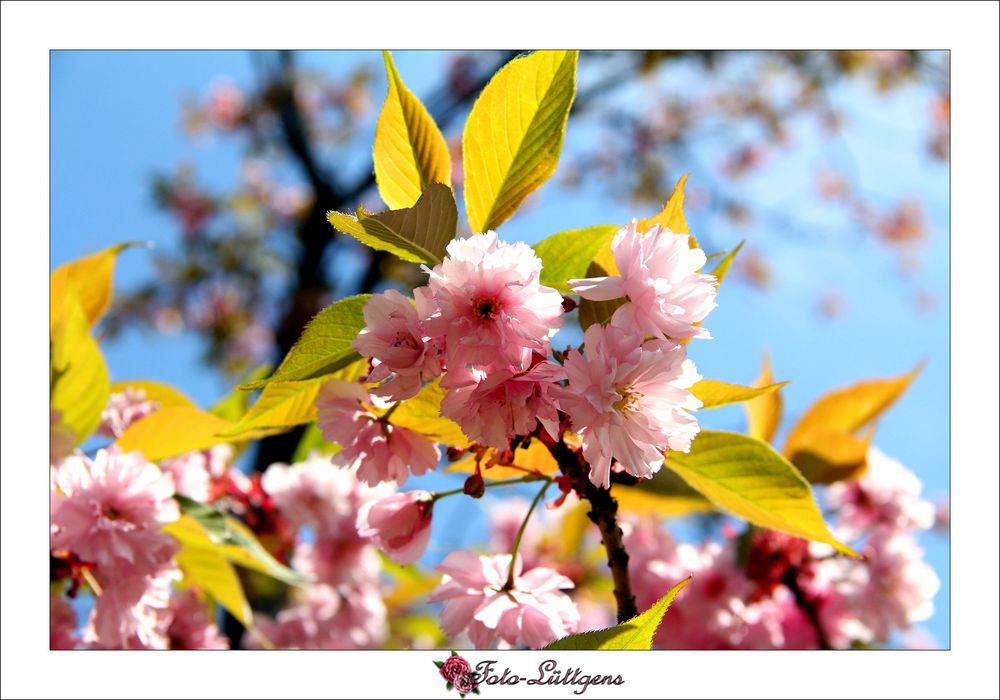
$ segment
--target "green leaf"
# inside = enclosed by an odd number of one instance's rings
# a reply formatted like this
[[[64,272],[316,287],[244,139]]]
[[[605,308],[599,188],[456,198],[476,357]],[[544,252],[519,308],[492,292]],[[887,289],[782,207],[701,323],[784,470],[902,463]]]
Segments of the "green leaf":
[[[571,635],[544,647],[545,650],[651,650],[654,637],[668,608],[678,593],[691,581],[690,576],[674,586],[646,611],[627,621],[607,629]]]
[[[788,382],[775,383],[759,387],[749,387],[727,383],[709,379],[703,379],[691,387],[691,391],[703,404],[702,408],[709,409],[747,401],[776,391],[787,384]]]
[[[730,251],[725,256],[712,271],[711,274],[717,278],[717,285],[720,285],[728,272],[737,255],[744,245],[745,241],[741,241],[735,248]]]
[[[466,208],[472,230],[479,233],[495,229],[514,214],[524,199],[539,187],[555,172],[567,121],[576,90],[577,51],[538,51],[526,56],[514,59],[494,75],[473,106],[463,131],[463,158]]]
[[[108,371],[98,344],[90,334],[90,323],[76,290],[75,284],[71,281],[63,291],[61,302],[51,329],[50,346],[50,398],[51,408],[60,412],[62,423],[72,431],[75,439],[74,445],[78,445],[93,433],[100,423],[102,413],[108,401],[110,386]]]
[[[212,507],[182,496],[176,496],[184,518],[189,519],[197,524],[204,536],[227,560],[239,565],[271,576],[290,585],[299,585],[309,582],[309,578],[292,570],[278,562],[260,543],[254,534],[244,524]]]
[[[573,293],[566,281],[572,279],[578,279],[586,277],[591,263],[603,247],[610,245],[618,227],[611,225],[598,225],[591,227],[560,232],[546,238],[534,246],[535,252],[542,261],[541,284],[552,287],[566,294]]]
[[[250,407],[251,397],[248,392],[237,387],[214,403],[209,410],[212,414],[233,422],[240,421]],[[261,364],[247,376],[247,381],[251,382],[266,379],[274,368],[269,364]]]
[[[857,556],[851,549],[834,538],[827,528],[809,484],[793,465],[762,441],[741,434],[718,431],[701,431],[693,442],[689,454],[670,451],[665,464],[717,506],[754,524],[830,545],[844,553]]]
[[[363,294],[342,299],[326,307],[310,321],[297,341],[271,378],[247,382],[238,387],[243,390],[258,389],[272,382],[305,380],[329,375],[360,359],[360,355],[350,346],[365,326],[363,307],[371,295]]]
[[[448,145],[433,119],[418,98],[410,92],[399,75],[389,51],[383,51],[388,81],[388,92],[376,126],[373,155],[376,180],[381,197],[392,210],[412,207],[429,184],[438,183],[450,186],[452,165]]]
[[[367,213],[359,207],[355,216],[332,211],[328,213],[328,220],[334,228],[355,238],[374,249],[387,251],[408,262],[435,264],[443,259],[447,245],[456,235],[458,214],[453,192],[448,186],[436,183],[428,185],[416,203],[410,208],[392,210],[376,214]]]
[[[390,418],[391,423],[421,433],[436,442],[458,447],[467,447],[469,442],[459,426],[451,420],[440,414],[440,404],[447,392],[440,387],[439,380],[427,384],[416,396],[402,402],[393,412]]]
[[[303,462],[309,458],[311,454],[315,452],[327,456],[332,455],[340,450],[340,446],[325,439],[316,423],[310,423],[306,428],[296,448],[292,458],[293,463]]]

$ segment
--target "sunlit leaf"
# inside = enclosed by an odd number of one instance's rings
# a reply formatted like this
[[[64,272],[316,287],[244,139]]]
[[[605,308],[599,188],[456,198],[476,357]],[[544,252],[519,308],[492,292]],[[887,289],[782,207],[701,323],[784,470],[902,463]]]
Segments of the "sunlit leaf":
[[[670,452],[665,464],[690,485],[719,507],[754,524],[830,545],[842,552],[854,555],[853,550],[836,540],[826,527],[810,486],[796,468],[764,442],[741,434],[717,431],[701,431],[693,441],[690,453]]]
[[[821,428],[812,428],[799,432],[794,450],[787,456],[800,471],[806,479],[813,483],[827,484],[859,477],[867,470],[867,454],[873,434],[871,430],[867,435],[859,437],[845,431]]]
[[[369,214],[359,207],[355,216],[334,211],[328,212],[328,220],[334,228],[355,238],[374,249],[387,251],[408,262],[435,264],[444,257],[447,245],[455,237],[457,229],[457,209],[453,192],[445,185],[435,183],[427,186],[417,202],[410,208],[392,210],[375,214]]]
[[[50,275],[50,324],[54,325],[59,317],[59,309],[71,283],[75,286],[79,304],[90,328],[101,318],[108,308],[112,299],[114,266],[118,254],[127,248],[142,244],[131,242],[119,244],[92,255],[71,262],[56,269]]]
[[[527,448],[521,447],[516,450],[511,465],[497,464],[487,468],[488,464],[495,453],[492,449],[487,451],[481,461],[483,477],[487,480],[499,480],[526,476],[531,473],[539,473],[547,475],[553,474],[559,471],[559,466],[546,447],[539,440],[534,440]],[[474,473],[476,464],[475,455],[470,455],[449,466],[445,471],[452,472]]]
[[[149,380],[128,380],[112,383],[110,389],[111,394],[123,392],[127,389],[141,390],[145,395],[146,400],[158,403],[160,407],[179,406],[196,407],[195,403],[181,391],[167,384]]]
[[[439,443],[459,447],[466,447],[469,443],[461,428],[453,421],[440,414],[440,404],[447,392],[440,387],[439,380],[427,384],[415,397],[406,400],[394,410],[389,420],[393,424],[416,431]]]
[[[690,234],[689,246],[693,248],[698,247],[697,241],[691,232],[683,210],[684,196],[684,188],[689,174],[684,174],[679,179],[668,201],[662,210],[657,215],[637,221],[637,230],[646,231],[654,225],[658,225],[678,234]]]
[[[257,400],[237,424],[222,432],[222,436],[231,439],[262,432],[280,432],[314,420],[317,416],[316,399],[321,387],[329,379],[326,377],[299,381],[272,381],[265,386]]]
[[[747,417],[749,435],[768,443],[772,441],[781,421],[783,401],[780,390],[763,394],[746,402],[744,406]],[[774,383],[769,355],[765,353],[761,371],[752,386],[759,387],[770,386]]]
[[[668,469],[661,469],[650,478],[641,480],[634,486],[614,485],[613,494],[623,511],[640,515],[653,514],[665,517],[677,517],[697,512],[706,512],[714,510],[714,506],[700,493],[690,486],[674,472]]]
[[[661,598],[646,611],[631,619],[608,629],[574,634],[559,640],[545,647],[546,650],[648,650],[652,648],[654,638],[667,610],[676,596],[692,579],[687,578],[675,585]]]
[[[245,390],[258,389],[271,382],[276,382],[311,379],[331,374],[359,360],[361,356],[350,346],[365,326],[363,307],[371,295],[364,294],[346,298],[329,305],[308,323],[300,338],[293,346],[271,378],[247,382],[238,388]]]
[[[71,282],[63,291],[55,322],[51,329],[50,347],[51,351],[50,386],[51,408],[60,412],[62,423],[72,431],[75,438],[75,444],[79,444],[92,434],[100,423],[102,412],[108,401],[110,386],[107,368],[97,343],[90,334],[90,324],[77,296],[75,284]]]
[[[190,515],[184,514],[176,521],[168,524],[162,529],[179,541],[181,549],[174,557],[185,576],[185,583],[196,585],[215,600],[246,627],[252,622],[252,612],[236,572],[219,545],[212,540],[201,523]]]
[[[738,245],[726,254],[716,267],[712,270],[710,274],[717,278],[717,285],[721,284],[732,265],[737,255],[744,245],[745,241],[741,241]]]
[[[566,294],[573,293],[566,281],[586,277],[591,263],[602,249],[608,247],[617,230],[615,225],[599,225],[587,228],[564,231],[549,236],[534,246],[535,251],[541,260],[543,265],[540,280],[543,285],[550,286]]]
[[[376,126],[373,156],[376,181],[381,197],[392,210],[412,207],[429,184],[438,183],[450,186],[452,165],[448,146],[435,122],[419,99],[406,87],[395,66],[390,52],[383,51],[388,81],[388,92]]]
[[[703,379],[692,386],[690,391],[703,403],[702,408],[713,408],[747,401],[776,391],[789,382],[781,382],[759,387],[749,387],[727,383],[709,379]]]
[[[224,419],[236,422],[242,419],[251,404],[251,394],[237,387],[214,403],[209,409],[211,413]],[[274,368],[269,364],[261,364],[247,376],[248,383],[266,379],[271,373]]]
[[[292,458],[292,463],[303,462],[309,458],[311,454],[316,453],[326,456],[332,455],[340,450],[340,446],[325,439],[316,423],[310,423],[306,428],[296,447],[295,451]]]
[[[524,199],[539,187],[555,172],[571,105],[575,96],[577,51],[540,51],[512,60],[493,77],[473,106],[463,132],[463,159],[466,209],[472,230],[477,233],[495,229],[514,214]]]
[[[207,449],[215,445],[233,441],[220,434],[232,429],[234,423],[192,406],[168,406],[142,418],[129,426],[115,444],[124,452],[139,451],[151,462],[189,452]]]
[[[922,369],[922,363],[913,370],[899,377],[864,381],[847,387],[837,389],[822,396],[809,408],[790,432],[786,443],[785,454],[789,455],[797,451],[808,432],[815,429],[832,430],[854,433],[869,425],[896,401]]]

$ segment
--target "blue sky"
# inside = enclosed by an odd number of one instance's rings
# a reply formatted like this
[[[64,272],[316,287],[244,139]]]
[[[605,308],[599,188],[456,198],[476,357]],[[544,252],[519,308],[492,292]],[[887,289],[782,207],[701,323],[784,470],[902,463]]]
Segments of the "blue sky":
[[[948,166],[929,158],[923,145],[923,118],[932,93],[919,85],[882,96],[859,80],[836,88],[831,97],[850,120],[832,155],[837,165],[847,162],[861,189],[885,204],[906,196],[923,203],[932,233],[916,253],[919,269],[902,278],[898,254],[844,226],[843,235],[798,241],[764,226],[736,231],[694,213],[689,217],[694,232],[710,227],[712,243],[727,250],[745,237],[763,250],[776,272],[774,287],[765,294],[738,283],[726,284],[708,324],[715,340],[693,342],[690,351],[704,377],[747,383],[756,375],[764,349],[771,351],[776,378],[793,380],[785,391],[786,418],[796,416],[821,392],[862,379],[901,374],[925,359],[927,366],[901,401],[879,423],[876,445],[918,473],[931,497],[945,497],[949,488],[949,224]],[[246,52],[53,52],[51,63],[51,257],[53,267],[118,241],[138,239],[169,247],[177,234],[171,221],[152,207],[149,182],[154,171],[171,171],[180,160],[196,162],[201,180],[215,189],[230,187],[238,176],[240,144],[215,136],[192,144],[180,131],[180,98],[184,93],[200,92],[221,75],[249,87],[255,78]],[[149,378],[174,384],[205,406],[230,388],[199,363],[200,349],[194,337],[132,332],[103,346],[114,379]],[[594,189],[574,193],[549,185],[531,207],[504,226],[504,238],[532,243],[553,232],[649,215]],[[805,198],[814,165],[831,155],[807,124],[801,127],[793,157],[775,159],[760,175],[738,185],[740,194],[786,210],[798,220],[826,224],[829,213]],[[943,584],[928,628],[942,645],[949,641],[948,545],[944,537],[928,536],[923,541]],[[396,53],[397,67],[415,93],[424,94],[436,83],[442,55],[431,52]],[[152,273],[149,256],[139,248],[121,256],[116,279],[120,287],[132,286]],[[305,63],[340,75],[359,60],[355,53],[307,54]],[[702,413],[700,419],[709,428],[742,430],[742,412],[735,408]],[[833,321],[815,314],[815,300],[826,290],[836,290],[845,303],[846,313]],[[437,541],[432,560],[484,531],[474,518],[462,540]],[[917,289],[929,292],[937,303],[928,311],[916,312],[912,299]],[[572,150],[580,139],[571,120],[565,147]],[[716,145],[706,143],[699,155],[708,163],[717,154]],[[438,522],[470,514],[440,509]],[[378,54],[366,56],[381,76]]]

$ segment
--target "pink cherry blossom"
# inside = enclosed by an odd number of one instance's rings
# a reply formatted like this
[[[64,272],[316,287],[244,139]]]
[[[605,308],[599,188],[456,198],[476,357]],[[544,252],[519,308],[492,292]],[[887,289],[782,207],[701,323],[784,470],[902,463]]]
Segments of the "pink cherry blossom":
[[[378,648],[388,636],[386,609],[378,589],[373,587],[337,587],[320,584],[295,589],[296,601],[272,619],[262,615],[255,615],[255,622],[261,633],[277,648],[306,649],[363,649]],[[251,636],[247,641],[248,647],[258,647],[260,642]]]
[[[521,242],[510,244],[498,240],[496,232],[490,231],[461,239],[454,239],[447,247],[448,256],[432,269],[424,268],[429,274],[428,287],[437,309],[426,323],[431,335],[445,338],[448,368],[455,369],[469,364],[481,368],[497,364],[521,366],[525,351],[548,355],[548,341],[561,325],[562,297],[556,290],[539,284],[541,261],[530,247]]]
[[[442,581],[429,598],[430,602],[445,602],[440,625],[447,634],[456,635],[466,631],[477,648],[488,648],[498,636],[503,643],[514,645],[519,640],[529,647],[540,648],[576,630],[580,616],[573,602],[562,590],[574,587],[572,581],[551,569],[539,567],[523,573],[520,555],[515,562],[513,585],[508,589],[506,585],[511,559],[511,555],[477,556],[469,552],[460,551],[449,554],[437,568],[443,574]]]
[[[895,528],[910,530],[924,530],[934,526],[935,508],[933,503],[920,497],[922,485],[916,475],[907,469],[899,462],[887,456],[875,447],[870,447],[867,453],[868,469],[861,478],[848,482],[839,482],[830,486],[827,492],[827,503],[838,511],[838,524],[849,538],[856,537],[876,525],[883,524]]]
[[[171,588],[174,583],[182,579],[181,571],[174,563],[168,563],[159,570],[150,574],[100,575],[102,589],[96,600],[88,625],[84,631],[84,638],[92,648],[107,649],[169,649],[168,630],[171,618],[170,607]]]
[[[370,537],[391,558],[399,564],[410,564],[417,560],[426,549],[431,533],[431,514],[433,502],[432,495],[426,491],[413,491],[404,493],[398,493],[364,504],[358,513],[357,522],[358,533],[364,537]]]
[[[487,372],[481,370],[451,369],[442,381],[442,386],[450,391],[441,403],[441,414],[457,422],[469,438],[482,444],[503,449],[507,447],[514,435],[530,435],[539,423],[554,438],[558,437],[558,408],[554,391],[565,374],[561,367],[551,362],[542,361],[525,370],[514,367],[495,368]]]
[[[377,550],[371,542],[361,538],[356,532],[351,536],[336,538],[324,537],[311,542],[298,542],[291,562],[294,569],[318,582],[334,586],[345,584],[364,586],[377,583],[381,566]]]
[[[162,470],[173,478],[177,493],[201,502],[208,502],[212,496],[212,482],[224,476],[232,459],[233,451],[230,445],[217,445],[205,450],[192,452],[162,461],[160,465]]]
[[[171,649],[195,650],[210,649],[229,649],[229,639],[219,631],[218,627],[209,615],[204,603],[189,589],[175,591],[170,601],[169,610],[172,618],[167,631]]]
[[[695,337],[709,338],[708,331],[697,326],[716,305],[716,281],[714,276],[699,273],[707,258],[701,249],[689,247],[689,235],[677,234],[656,224],[643,234],[637,230],[637,222],[633,222],[618,231],[612,242],[612,250],[620,275],[569,281],[570,286],[585,299],[604,301],[626,297],[628,301],[614,313],[621,325],[634,327],[644,335],[653,335],[676,340]]]
[[[128,387],[122,391],[111,394],[107,405],[101,414],[101,424],[98,428],[98,434],[113,439],[120,437],[131,424],[158,410],[161,405],[157,402],[147,400],[145,390],[132,387]]]
[[[440,344],[426,335],[422,320],[433,312],[426,287],[415,291],[416,305],[394,289],[372,296],[364,306],[364,316],[366,325],[352,345],[361,355],[372,359],[373,370],[368,377],[369,382],[380,382],[393,376],[376,391],[392,401],[410,398],[418,393],[424,381],[430,380],[441,374],[441,359]]]
[[[564,364],[570,388],[557,390],[561,409],[570,416],[574,430],[582,436],[584,457],[591,466],[590,478],[595,485],[609,487],[612,457],[627,472],[638,477],[650,477],[661,468],[666,449],[688,452],[692,440],[699,430],[697,420],[687,412],[703,405],[688,389],[701,378],[692,361],[686,359],[685,346],[658,339],[643,341],[642,333],[634,328],[593,324],[585,332],[586,355],[571,349]]]
[[[71,456],[54,469],[53,484],[59,491],[52,495],[51,544],[53,550],[69,550],[85,561],[96,565],[106,578],[148,573],[160,569],[178,549],[175,540],[160,531],[160,527],[179,518],[179,509],[173,498],[174,486],[172,479],[138,453],[123,453],[113,447],[98,451],[93,460],[81,454]]]
[[[49,623],[50,627],[50,650],[66,650],[76,648],[79,642],[75,612],[69,602],[58,591],[51,591],[50,596]]]
[[[388,494],[392,489],[387,485],[372,488],[360,482],[355,472],[332,466],[328,458],[314,452],[304,461],[289,465],[277,463],[269,466],[262,477],[261,485],[283,515],[298,526],[309,526],[314,532],[317,539],[359,539],[355,525],[357,512],[364,503]]]
[[[378,418],[371,408],[379,401],[358,384],[332,379],[323,385],[317,399],[318,417],[317,422],[325,438],[341,445],[341,450],[331,459],[335,465],[356,471],[358,479],[372,486],[383,482],[394,481],[399,485],[404,484],[411,474],[418,476],[435,469],[440,458],[440,453],[436,445],[423,435]]]

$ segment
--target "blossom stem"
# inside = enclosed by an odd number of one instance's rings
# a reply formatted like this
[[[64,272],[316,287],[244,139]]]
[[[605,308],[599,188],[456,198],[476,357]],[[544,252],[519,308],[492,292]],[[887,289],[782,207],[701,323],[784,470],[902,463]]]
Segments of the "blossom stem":
[[[623,542],[623,533],[616,519],[618,505],[608,489],[598,487],[590,481],[588,465],[584,462],[580,453],[566,445],[562,440],[556,441],[542,438],[559,465],[561,470],[570,480],[575,491],[589,502],[591,507],[588,516],[599,529],[606,552],[614,586],[618,622],[622,623],[638,615],[635,597],[632,591],[628,567],[629,557]]]
[[[388,409],[383,415],[379,417],[379,420],[383,422],[388,422],[390,417],[395,410],[402,404],[402,401],[398,401],[388,408]]]
[[[511,559],[507,580],[503,590],[512,590],[514,583],[514,578],[515,564],[518,551],[522,538],[533,512],[537,505],[543,498],[548,488],[551,484],[552,480],[546,477],[545,482],[533,500],[518,531],[512,548]]]
[[[501,486],[507,486],[522,483],[528,483],[543,480],[551,483],[551,478],[543,475],[531,474],[531,475],[499,481],[489,482],[485,483],[484,488],[489,488]],[[434,500],[450,496],[464,493],[464,488],[460,488],[432,494]]]

